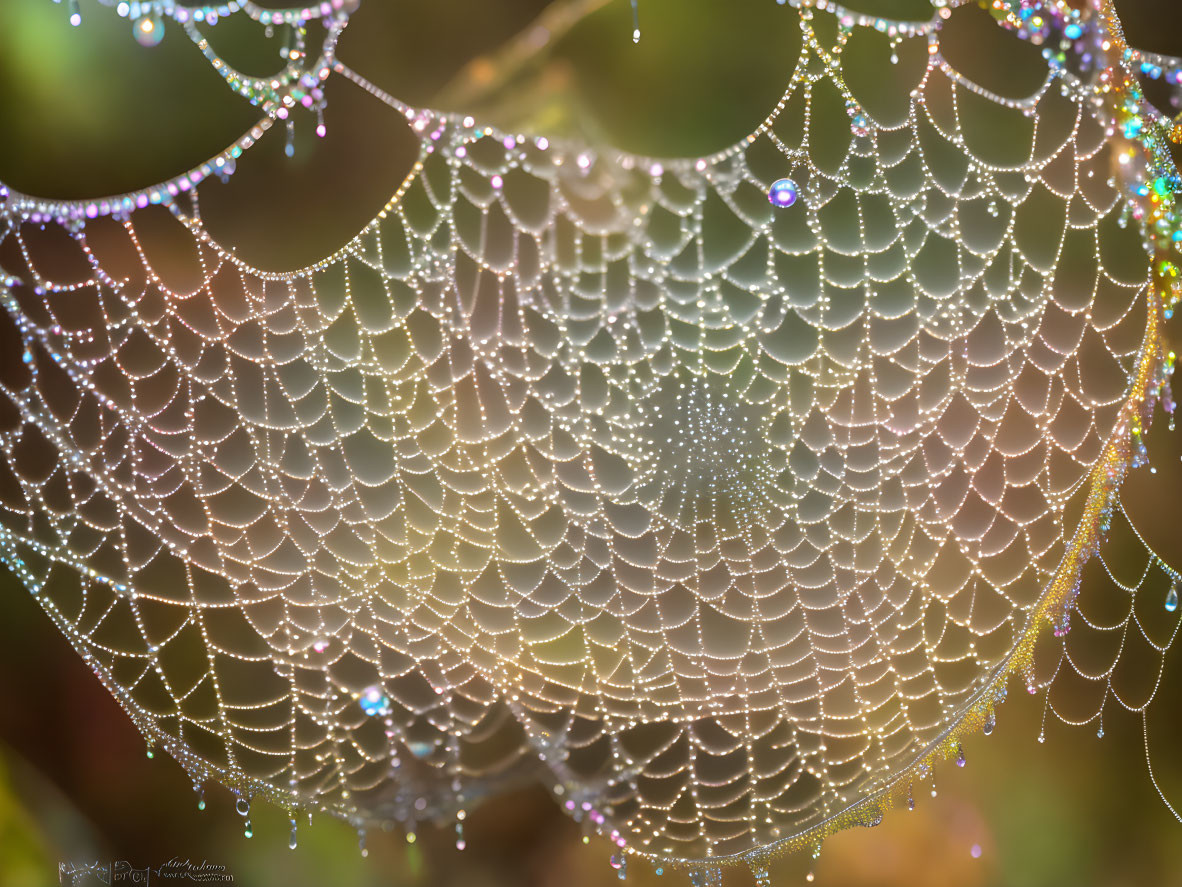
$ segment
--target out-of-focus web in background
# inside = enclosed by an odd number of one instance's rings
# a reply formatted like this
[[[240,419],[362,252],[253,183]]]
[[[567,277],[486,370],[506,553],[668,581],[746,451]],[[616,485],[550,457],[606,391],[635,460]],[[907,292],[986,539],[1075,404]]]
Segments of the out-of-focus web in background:
[[[349,68],[334,52],[354,7],[342,0],[278,12],[242,2],[191,8],[160,0],[116,5],[144,46],[179,25],[231,87],[260,109],[260,122],[219,156],[159,186],[99,201],[47,201],[0,189],[0,554],[144,732],[203,785],[217,781],[236,793],[248,835],[250,803],[264,797],[297,813],[327,811],[364,830],[393,822],[454,821],[460,848],[466,811],[491,791],[538,779],[573,816],[613,841],[621,879],[635,856],[716,884],[723,864],[745,862],[764,885],[775,853],[810,848],[841,827],[876,825],[890,804],[911,800],[941,759],[963,764],[965,734],[991,731],[1011,673],[1063,720],[1101,726],[1106,705],[1145,713],[1178,626],[1178,574],[1144,544],[1117,497],[1125,473],[1148,463],[1142,435],[1159,402],[1170,415],[1173,358],[1160,334],[1178,299],[1175,122],[1144,101],[1138,77],[1182,83],[1178,61],[1127,49],[1111,6],[997,1],[987,8],[1011,41],[1041,48],[1046,77],[1028,96],[1006,97],[982,87],[943,53],[942,29],[979,5],[933,0],[929,20],[888,21],[822,1],[786,4],[802,35],[782,99],[749,138],[704,159],[658,159],[486,126],[468,116],[408,107]],[[347,77],[403,116],[420,141],[419,161],[379,215],[339,252],[289,273],[254,269],[209,235],[198,195],[230,175],[268,129],[311,113],[325,134],[324,80]],[[216,24],[235,15],[290,35],[285,69],[260,79],[235,71],[215,50]],[[1108,569],[1107,550],[1141,550],[1134,576]]]

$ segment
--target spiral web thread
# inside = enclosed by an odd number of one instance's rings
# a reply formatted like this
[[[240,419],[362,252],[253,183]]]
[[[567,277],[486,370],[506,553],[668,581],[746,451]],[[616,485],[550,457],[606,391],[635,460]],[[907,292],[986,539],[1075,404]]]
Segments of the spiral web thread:
[[[1054,64],[1033,96],[1007,100],[963,76],[942,54],[943,6],[928,23],[883,23],[832,7],[799,9],[802,45],[784,98],[750,138],[708,159],[659,161],[505,134],[458,116],[406,108],[334,59],[337,20],[312,78],[347,75],[404,115],[422,143],[420,160],[379,217],[336,255],[294,273],[261,273],[216,242],[201,223],[196,184],[229,167],[281,116],[276,92],[261,123],[221,157],[163,187],[98,203],[56,204],[9,193],[1,206],[0,553],[151,741],[165,747],[194,777],[295,808],[326,810],[360,826],[456,817],[485,794],[522,780],[543,780],[567,808],[629,852],[668,862],[750,860],[764,880],[771,851],[815,846],[835,828],[871,824],[969,730],[987,730],[1013,670],[1065,721],[1097,722],[1109,700],[1143,713],[1178,625],[1160,604],[1174,575],[1140,540],[1115,496],[1128,464],[1143,462],[1142,428],[1169,382],[1158,329],[1170,282],[1127,182],[1164,161],[1107,129],[1114,100],[1096,72]],[[1104,535],[1146,551],[1138,576],[1113,575],[1102,557],[1080,572]],[[795,206],[772,207],[767,189],[786,176],[800,188]],[[1084,21],[1124,47],[1107,9]],[[842,60],[855,51],[870,73],[847,71]],[[1157,664],[1126,675],[1130,657]]]

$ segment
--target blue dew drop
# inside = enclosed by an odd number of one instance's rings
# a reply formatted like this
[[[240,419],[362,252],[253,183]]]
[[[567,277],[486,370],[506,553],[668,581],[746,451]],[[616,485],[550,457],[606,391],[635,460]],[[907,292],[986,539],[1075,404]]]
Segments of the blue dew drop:
[[[791,207],[797,200],[799,196],[799,189],[796,183],[790,178],[781,178],[773,183],[769,190],[768,197],[770,203],[779,208]]]
[[[617,877],[621,880],[626,880],[627,874],[627,859],[625,854],[621,853],[611,855],[609,862],[610,866],[616,871]]]
[[[138,44],[144,47],[153,47],[159,45],[164,35],[164,24],[159,14],[154,13],[137,18],[132,25],[134,39]]]
[[[295,850],[297,847],[297,825],[296,821],[293,817],[290,821],[290,833],[288,845],[290,850]]]
[[[390,701],[380,686],[373,685],[366,688],[359,698],[359,703],[365,714],[371,717],[384,716],[391,712]]]
[[[1179,603],[1179,583],[1176,581],[1171,584],[1166,596],[1164,606],[1167,612],[1173,613],[1178,609]]]

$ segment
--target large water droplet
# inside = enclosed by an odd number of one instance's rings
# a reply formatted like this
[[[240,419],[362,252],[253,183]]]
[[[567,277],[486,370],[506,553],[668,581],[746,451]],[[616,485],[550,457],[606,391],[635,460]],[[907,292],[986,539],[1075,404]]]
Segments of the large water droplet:
[[[250,808],[250,802],[248,798],[240,797],[236,801],[236,810],[238,814],[245,817],[249,814]]]
[[[986,736],[991,735],[995,728],[996,718],[993,711],[988,711],[984,724],[983,731]]]
[[[638,43],[640,39],[640,32],[638,14],[638,10],[639,0],[631,0],[632,17],[633,25],[633,42]]]
[[[146,47],[154,47],[162,41],[164,33],[164,26],[163,22],[158,14],[153,13],[136,19],[133,24],[133,36],[140,45]]]
[[[1168,590],[1164,605],[1167,612],[1175,612],[1179,604],[1179,584],[1176,580]]]
[[[797,185],[791,178],[781,178],[771,185],[768,196],[769,200],[774,206],[784,208],[792,206],[797,200],[799,196],[799,190]]]
[[[373,685],[366,688],[362,693],[359,699],[359,703],[366,714],[372,717],[377,716],[385,716],[391,712],[390,701],[380,686]]]
[[[297,825],[296,821],[293,817],[290,821],[290,826],[289,849],[295,850],[297,846]]]

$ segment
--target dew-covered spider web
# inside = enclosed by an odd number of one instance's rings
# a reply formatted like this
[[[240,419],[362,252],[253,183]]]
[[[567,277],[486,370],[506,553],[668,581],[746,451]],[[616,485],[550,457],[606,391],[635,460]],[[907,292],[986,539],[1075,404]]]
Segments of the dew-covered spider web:
[[[1174,61],[1127,50],[1109,4],[992,3],[991,40],[1043,59],[1044,78],[1020,97],[993,92],[942,41],[962,17],[985,17],[977,4],[933,1],[930,20],[897,21],[791,0],[801,39],[785,56],[786,90],[764,123],[732,148],[702,159],[656,160],[406,106],[352,71],[334,53],[350,4],[272,11],[241,2],[195,9],[160,1],[117,4],[143,44],[178,26],[263,116],[256,127],[211,161],[157,187],[99,201],[63,202],[0,191],[0,554],[153,743],[173,755],[194,778],[298,810],[330,811],[361,828],[429,820],[457,823],[485,795],[524,781],[542,781],[566,809],[618,844],[621,876],[631,855],[687,866],[706,884],[722,863],[747,860],[763,884],[774,851],[812,847],[847,825],[873,825],[973,731],[991,731],[1011,673],[1065,720],[1099,724],[1106,704],[1145,711],[1178,624],[1176,574],[1141,541],[1116,495],[1127,470],[1145,463],[1143,434],[1158,400],[1172,413],[1161,325],[1177,298],[1172,123],[1141,98],[1138,75],[1179,80]],[[421,143],[417,165],[375,220],[335,255],[289,273],[260,272],[212,237],[202,221],[199,196],[232,173],[270,126],[324,110],[322,82],[348,78],[403,116]],[[291,62],[277,77],[247,78],[215,53],[214,24],[235,15],[293,33]],[[1138,551],[1131,576],[1108,570],[1111,548]]]

